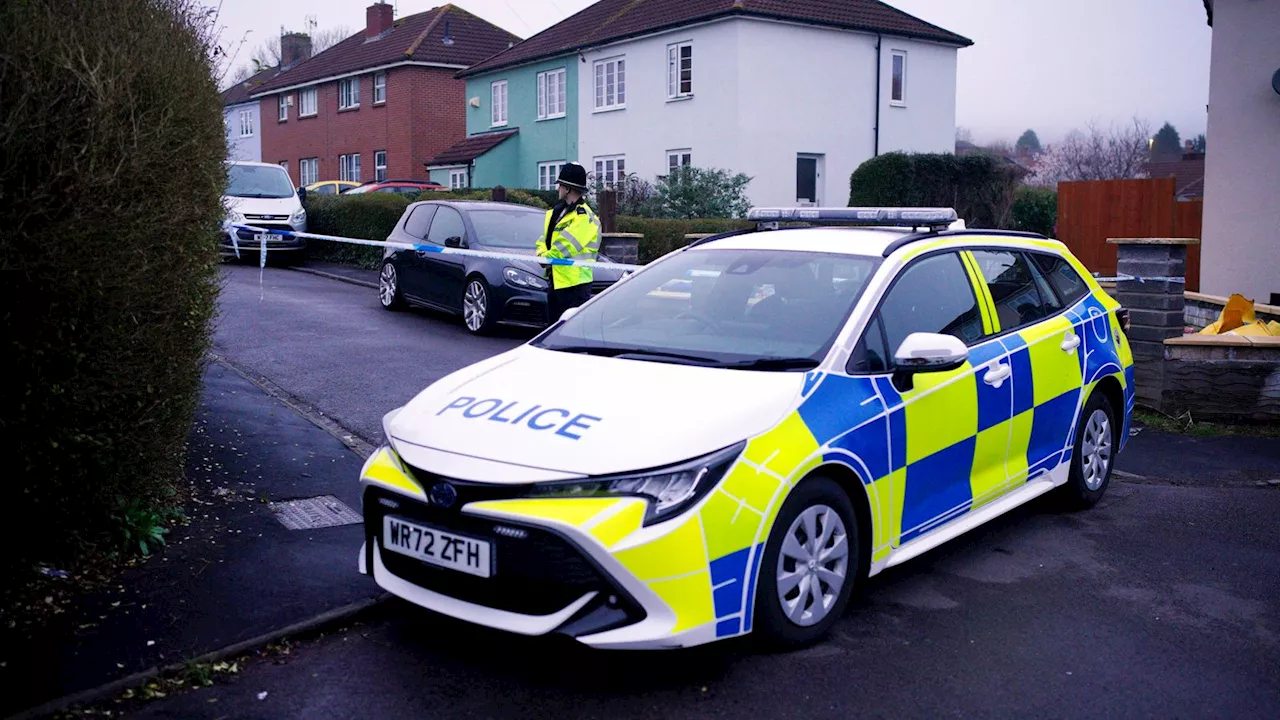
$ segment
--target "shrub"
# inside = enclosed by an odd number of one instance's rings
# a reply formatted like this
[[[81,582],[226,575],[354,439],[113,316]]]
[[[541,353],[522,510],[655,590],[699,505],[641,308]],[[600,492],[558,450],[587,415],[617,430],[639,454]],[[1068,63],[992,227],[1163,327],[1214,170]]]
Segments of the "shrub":
[[[0,282],[3,286],[3,352],[7,367],[0,413],[0,433],[6,445],[3,539],[6,562],[34,559],[61,560],[82,555],[87,544],[111,539],[122,503],[137,515],[161,510],[174,499],[184,460],[184,444],[199,396],[201,372],[218,285],[217,231],[222,220],[226,147],[221,103],[210,62],[212,46],[203,9],[184,0],[28,0],[0,4],[0,151]],[[57,517],[57,531],[30,535],[33,520]]]
[[[685,234],[708,233],[717,233],[750,227],[755,224],[743,220],[721,219],[654,219],[620,215],[617,219],[617,232],[640,233],[644,235],[639,248],[639,263],[646,264],[674,250],[687,245],[689,241],[685,239]]]
[[[308,230],[313,233],[370,240],[385,241],[394,229],[410,201],[407,197],[393,193],[368,193],[366,194],[309,197],[307,201]],[[311,259],[349,264],[370,269],[379,268],[383,255],[382,248],[354,245],[313,239],[308,242],[307,255]]]
[[[987,155],[918,154],[888,153],[866,161],[855,170],[850,179],[849,206],[951,207],[971,227],[1006,228],[1010,225],[1014,194],[1026,170],[999,156]]]
[[[1011,212],[1012,218],[1011,229],[1040,233],[1048,237],[1056,236],[1057,204],[1057,191],[1050,189],[1024,186],[1017,190]]]
[[[525,205],[542,209],[547,209],[551,206],[540,197],[532,194],[529,191],[517,189],[507,191],[507,201],[513,203]]]

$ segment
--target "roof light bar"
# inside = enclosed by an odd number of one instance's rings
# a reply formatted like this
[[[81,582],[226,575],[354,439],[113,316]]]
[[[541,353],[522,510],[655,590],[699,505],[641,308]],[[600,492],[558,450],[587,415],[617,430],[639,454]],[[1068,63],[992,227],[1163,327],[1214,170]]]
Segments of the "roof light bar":
[[[755,208],[748,211],[747,219],[761,223],[796,222],[811,222],[819,224],[894,227],[947,227],[958,220],[956,210],[949,208],[908,208],[844,207],[822,208],[793,208]]]

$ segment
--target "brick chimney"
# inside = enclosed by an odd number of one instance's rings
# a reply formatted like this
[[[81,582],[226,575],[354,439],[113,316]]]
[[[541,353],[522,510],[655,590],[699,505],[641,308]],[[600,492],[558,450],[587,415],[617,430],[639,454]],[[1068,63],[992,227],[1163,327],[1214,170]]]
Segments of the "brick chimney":
[[[288,68],[311,57],[312,51],[312,40],[308,34],[295,32],[283,34],[280,39],[281,61],[282,68]]]
[[[394,10],[393,6],[384,2],[377,2],[367,7],[366,18],[366,39],[373,39],[383,32],[391,28],[394,22]]]

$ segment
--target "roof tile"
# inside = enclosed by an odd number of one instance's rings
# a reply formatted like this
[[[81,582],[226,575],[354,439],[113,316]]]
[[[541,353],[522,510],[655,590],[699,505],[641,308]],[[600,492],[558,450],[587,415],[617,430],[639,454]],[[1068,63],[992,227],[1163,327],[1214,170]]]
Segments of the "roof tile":
[[[256,92],[259,87],[276,75],[278,71],[278,67],[269,67],[258,72],[245,80],[230,87],[222,92],[223,106],[229,106],[249,102],[252,94]]]
[[[877,0],[602,0],[532,37],[458,74],[467,76],[568,53],[576,50],[672,27],[734,15],[781,19],[846,29],[888,33],[964,46],[971,45],[971,40],[926,22]]]
[[[518,133],[518,128],[508,130],[484,133],[471,136],[454,145],[426,163],[430,167],[448,165],[468,163]]]

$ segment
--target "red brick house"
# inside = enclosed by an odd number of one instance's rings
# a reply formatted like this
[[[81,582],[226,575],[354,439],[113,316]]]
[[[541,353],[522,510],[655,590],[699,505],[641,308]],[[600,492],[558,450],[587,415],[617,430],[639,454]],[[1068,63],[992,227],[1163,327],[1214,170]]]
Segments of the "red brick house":
[[[393,6],[380,1],[366,8],[366,29],[299,63],[260,85],[251,96],[260,102],[261,161],[284,165],[296,183],[303,185],[320,180],[428,179],[425,162],[466,137],[465,81],[453,77],[460,70],[475,64],[521,40],[517,37],[451,4],[395,20]]]

